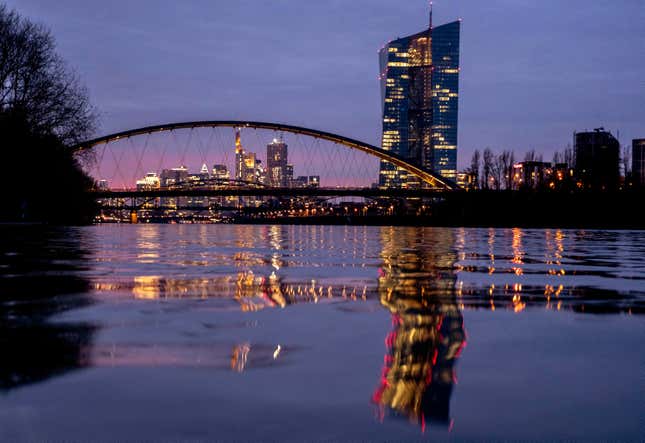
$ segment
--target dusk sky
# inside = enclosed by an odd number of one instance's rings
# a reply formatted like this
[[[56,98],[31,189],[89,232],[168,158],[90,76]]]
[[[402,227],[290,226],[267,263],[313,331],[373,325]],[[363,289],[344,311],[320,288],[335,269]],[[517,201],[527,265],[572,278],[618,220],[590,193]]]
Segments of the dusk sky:
[[[101,115],[100,134],[148,125],[177,121],[219,119],[244,119],[282,122],[330,131],[380,145],[381,117],[377,51],[386,41],[422,30],[427,24],[428,4],[427,0],[188,0],[184,1],[140,0],[8,0],[8,7],[51,28],[62,56],[79,73]],[[572,132],[603,126],[619,135],[623,145],[645,135],[645,0],[436,0],[435,25],[462,18],[459,153],[459,168],[466,166],[474,148],[515,149],[518,153],[534,147],[550,160],[554,149],[561,149],[572,142]]]

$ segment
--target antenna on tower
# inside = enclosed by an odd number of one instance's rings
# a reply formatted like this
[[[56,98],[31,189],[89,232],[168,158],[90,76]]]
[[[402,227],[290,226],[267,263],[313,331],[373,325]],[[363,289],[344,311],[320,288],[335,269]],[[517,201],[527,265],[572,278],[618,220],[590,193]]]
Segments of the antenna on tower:
[[[429,25],[430,29],[432,28],[433,20],[433,1],[431,0],[429,3]]]

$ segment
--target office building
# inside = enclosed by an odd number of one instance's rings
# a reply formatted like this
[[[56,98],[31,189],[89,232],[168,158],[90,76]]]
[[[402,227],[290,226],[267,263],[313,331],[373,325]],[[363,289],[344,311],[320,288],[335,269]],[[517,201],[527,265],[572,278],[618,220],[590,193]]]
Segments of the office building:
[[[210,178],[210,174],[208,168],[206,164],[203,164],[201,168],[199,173],[189,174],[187,178],[188,181],[193,183],[198,182],[207,182]]]
[[[136,191],[149,191],[159,189],[161,185],[160,178],[156,173],[150,172],[145,175],[142,179],[136,181]],[[141,209],[149,209],[155,207],[159,203],[160,199],[157,198],[153,199],[139,199],[135,200]]]
[[[176,168],[162,170],[160,177],[160,183],[162,187],[170,187],[185,183],[188,179],[188,170],[184,165]],[[162,206],[177,207],[184,206],[187,201],[185,197],[164,197],[160,199]]]
[[[212,170],[212,177],[217,181],[227,181],[230,179],[230,175],[227,166],[222,164],[214,164]]]
[[[180,166],[180,167],[168,169],[163,169],[160,176],[160,182],[162,187],[166,187],[175,185],[186,182],[188,178],[188,169],[184,166]]]
[[[136,181],[136,191],[142,191],[158,189],[160,188],[160,180],[159,175],[158,177],[156,173],[152,172],[147,174],[141,179]]]
[[[235,179],[245,182],[254,183],[258,181],[258,172],[257,170],[260,162],[257,158],[255,153],[246,151],[243,147],[241,141],[241,128],[235,128]]]
[[[446,178],[457,180],[458,116],[460,20],[433,28],[431,10],[429,28],[416,34],[389,42],[380,52],[380,73],[383,119],[382,147],[417,165],[433,170]],[[379,186],[405,187],[418,185],[418,180],[390,163],[382,161],[380,167]]]
[[[291,186],[297,188],[320,188],[320,176],[299,176],[291,181]]]
[[[611,133],[600,127],[590,132],[582,132],[574,134],[574,142],[576,158],[575,173],[579,188],[595,190],[613,190],[618,188],[620,177],[620,143]]]
[[[294,177],[294,166],[291,164],[287,164],[285,169],[286,173],[286,182],[288,187],[291,187]]]
[[[287,169],[288,147],[281,137],[280,139],[275,139],[267,145],[267,167],[266,165],[267,183],[269,186],[280,187],[286,187],[289,185],[287,179]]]
[[[477,175],[471,171],[468,170],[457,173],[457,185],[463,189],[468,190],[473,190],[478,188]]]
[[[645,187],[645,139],[634,139],[632,143],[632,164],[633,186],[642,188]]]

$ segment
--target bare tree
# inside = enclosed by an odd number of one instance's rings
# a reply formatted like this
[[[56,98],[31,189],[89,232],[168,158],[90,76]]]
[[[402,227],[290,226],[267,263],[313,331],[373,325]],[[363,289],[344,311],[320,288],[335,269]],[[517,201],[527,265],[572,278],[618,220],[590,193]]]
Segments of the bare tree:
[[[31,23],[0,3],[0,127],[2,155],[7,166],[0,178],[3,200],[0,210],[0,220],[17,221],[34,221],[56,223],[90,223],[97,212],[96,202],[89,192],[95,182],[83,170],[77,157],[68,147],[91,135],[95,126],[95,113],[89,102],[86,91],[80,84],[78,78],[55,52],[55,44],[49,32],[42,26]],[[39,180],[25,180],[25,169]],[[92,153],[88,149],[85,160],[90,162]]]
[[[473,176],[474,180],[474,182],[476,185],[479,181],[481,158],[479,150],[476,149],[473,154],[471,161],[470,172]]]
[[[505,149],[502,153],[496,156],[493,165],[494,186],[497,191],[502,188],[507,189],[511,189],[512,185],[512,165],[514,156],[511,151]]]
[[[63,143],[70,145],[88,137],[95,130],[96,114],[89,102],[87,91],[80,83],[77,75],[69,69],[55,51],[55,43],[50,33],[44,26],[32,23],[10,10],[4,5],[0,5],[0,112],[17,114],[24,118],[31,129],[36,134],[57,136]]]
[[[535,150],[536,149],[532,149],[526,153],[525,156],[524,161],[529,161],[542,162],[543,158],[542,154],[538,154]]]
[[[494,155],[491,149],[487,147],[483,153],[483,166],[482,185],[482,189],[489,189],[490,187],[491,178],[493,178],[494,159]]]
[[[573,149],[570,145],[568,145],[564,152],[564,163],[566,163],[568,167],[569,168],[573,168],[575,165],[575,153]]]
[[[493,184],[494,190],[500,190],[503,182],[503,174],[504,166],[500,155],[496,155],[493,164],[493,170],[492,174],[494,178]]]
[[[553,160],[553,164],[566,164],[568,168],[574,167],[574,154],[573,150],[569,144],[563,151],[557,151],[554,153]]]
[[[536,152],[533,148],[525,153],[524,161],[527,162],[536,161],[537,157],[537,153]]]
[[[504,151],[504,161],[505,169],[504,173],[505,177],[505,188],[509,190],[513,188],[513,172],[515,161],[515,156],[514,151],[510,150],[508,151]]]

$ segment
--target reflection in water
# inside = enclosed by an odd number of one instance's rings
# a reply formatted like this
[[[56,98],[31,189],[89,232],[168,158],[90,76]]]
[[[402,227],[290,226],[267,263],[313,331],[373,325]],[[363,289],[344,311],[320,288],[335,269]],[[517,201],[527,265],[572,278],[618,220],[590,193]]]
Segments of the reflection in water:
[[[284,308],[289,305],[300,303],[315,303],[339,300],[365,300],[374,293],[374,288],[367,285],[322,284],[316,280],[283,283],[277,272],[273,271],[268,276],[256,274],[250,269],[235,274],[210,278],[165,278],[161,276],[135,276],[132,283],[108,283],[98,282],[93,285],[94,290],[104,293],[118,291],[130,292],[137,299],[186,298],[218,298],[237,301],[242,311],[251,312],[274,307]]]
[[[387,351],[379,385],[373,395],[373,400],[380,408],[382,418],[386,407],[418,424],[425,430],[426,424],[435,423],[446,424],[450,422],[449,406],[452,387],[455,381],[454,366],[465,343],[465,336],[462,316],[456,301],[455,288],[456,279],[452,273],[453,263],[457,258],[453,249],[454,240],[450,232],[436,234],[413,229],[403,231],[385,227],[381,232],[383,266],[380,270],[379,287],[380,303],[391,312],[393,329],[385,340]],[[432,243],[432,248],[420,247],[428,242]]]
[[[160,229],[159,225],[144,225],[139,232],[139,236],[137,238],[137,251],[136,262],[144,264],[147,263],[156,263],[160,257],[159,252],[162,246],[160,235]]]
[[[90,283],[82,276],[83,264],[89,255],[87,240],[80,230],[45,228],[41,226],[4,226],[0,227],[0,257],[3,276],[0,280],[0,346],[2,350],[2,362],[0,366],[0,390],[7,390],[26,384],[38,382],[74,369],[86,367],[90,364],[89,355],[95,330],[93,325],[86,324],[50,323],[51,315],[91,304],[88,295]]]
[[[175,226],[154,225],[137,227],[130,234],[135,234],[135,241],[109,251],[105,260],[126,265],[132,261],[140,265],[132,268],[142,272],[127,279],[110,273],[93,279],[93,287],[100,292],[126,291],[138,298],[211,297],[235,299],[243,311],[254,311],[268,307],[283,307],[300,302],[317,302],[330,299],[368,299],[377,295],[376,285],[368,268],[379,266],[375,261],[383,247],[377,228],[318,226]],[[519,313],[530,307],[598,313],[641,313],[645,311],[641,257],[645,252],[643,234],[636,233],[509,229],[466,229],[414,228],[420,233],[413,246],[433,250],[438,242],[432,236],[445,237],[444,244],[454,244],[451,262],[441,264],[445,268],[458,270],[456,289],[460,307],[492,310],[507,309]],[[348,273],[336,278],[329,270],[356,270],[353,281],[347,282]],[[394,236],[406,232],[406,228],[389,228]],[[443,271],[454,287],[454,274]]]
[[[645,275],[643,265],[645,235],[641,232],[600,231],[596,232],[552,230],[489,229],[484,241],[482,230],[458,229],[456,246],[459,258],[455,266],[458,272],[458,293],[461,305],[466,308],[508,309],[518,313],[529,307],[541,307],[548,310],[570,310],[582,313],[616,313],[639,314],[645,312]],[[602,246],[593,242],[601,242]]]
[[[464,341],[460,309],[509,310],[526,314],[530,309],[569,310],[584,313],[645,313],[645,232],[500,229],[391,228],[330,226],[202,226],[141,225],[58,229],[2,226],[0,249],[0,344],[6,352],[0,372],[0,387],[6,389],[86,365],[206,365],[237,370],[270,364],[292,354],[275,344],[247,343],[248,337],[237,337],[225,343],[206,340],[192,347],[151,340],[155,347],[139,338],[140,329],[132,329],[132,342],[95,343],[95,327],[87,322],[71,324],[50,321],[53,315],[90,304],[96,298],[110,307],[115,294],[135,298],[137,309],[150,300],[160,301],[154,306],[182,306],[190,312],[197,303],[167,302],[171,298],[209,299],[209,309],[255,311],[304,303],[326,303],[377,300],[392,313],[393,329],[387,352],[385,374],[377,403],[418,419],[447,417],[447,400],[443,408],[436,402],[430,407],[428,398],[441,398],[440,392],[449,392],[451,384],[448,374]],[[109,319],[97,320],[110,327]],[[428,381],[419,375],[432,373]],[[380,266],[380,278],[374,278]]]
[[[251,345],[249,343],[245,343],[235,347],[231,359],[231,369],[237,372],[241,372],[245,369],[247,362],[249,353],[251,349]]]

